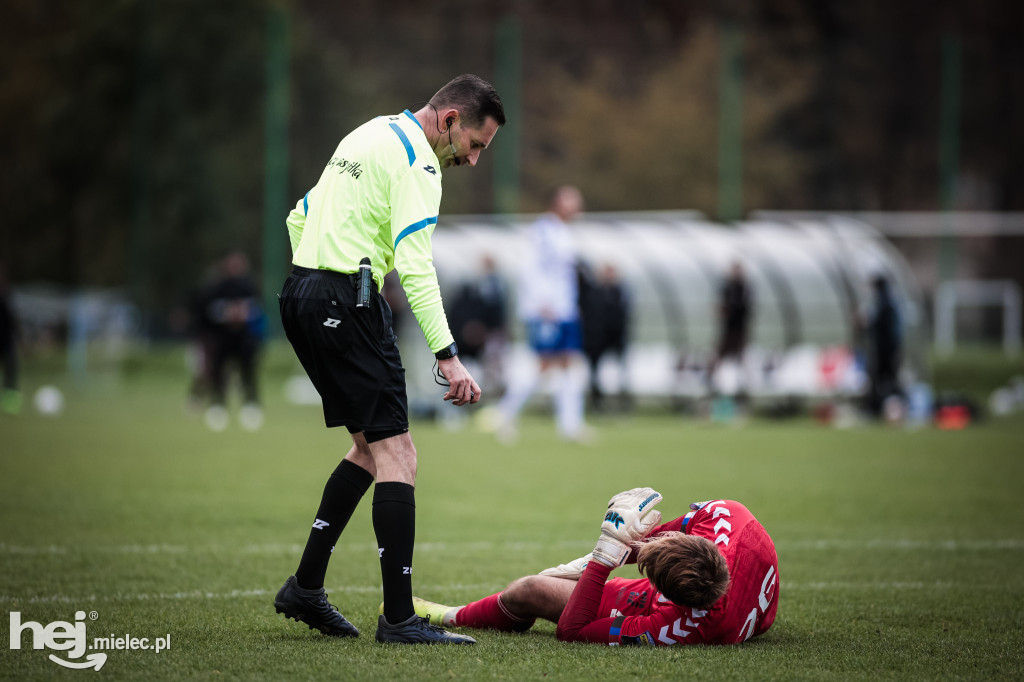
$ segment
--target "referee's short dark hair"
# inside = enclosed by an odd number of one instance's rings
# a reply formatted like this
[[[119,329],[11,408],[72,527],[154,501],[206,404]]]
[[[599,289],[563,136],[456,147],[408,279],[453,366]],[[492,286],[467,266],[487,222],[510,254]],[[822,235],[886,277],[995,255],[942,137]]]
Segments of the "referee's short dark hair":
[[[463,74],[453,79],[439,90],[430,100],[430,104],[438,110],[448,106],[458,109],[465,125],[472,128],[479,127],[487,117],[493,118],[500,126],[505,124],[506,120],[502,102],[493,85],[479,77],[471,74]]]

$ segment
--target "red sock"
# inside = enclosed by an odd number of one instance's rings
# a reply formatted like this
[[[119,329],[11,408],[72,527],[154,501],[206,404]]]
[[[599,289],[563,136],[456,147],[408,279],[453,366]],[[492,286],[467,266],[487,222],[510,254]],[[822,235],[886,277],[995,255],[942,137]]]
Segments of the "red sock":
[[[469,603],[457,612],[455,620],[455,626],[493,629],[511,632],[523,632],[529,629],[536,619],[526,619],[515,616],[507,610],[500,600],[501,593],[496,593],[475,602]]]

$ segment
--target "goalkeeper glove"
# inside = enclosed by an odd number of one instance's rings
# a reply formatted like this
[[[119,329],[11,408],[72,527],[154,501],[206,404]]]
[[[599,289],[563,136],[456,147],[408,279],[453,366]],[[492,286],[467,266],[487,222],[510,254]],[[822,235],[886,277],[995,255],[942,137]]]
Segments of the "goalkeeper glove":
[[[606,566],[614,568],[622,565],[630,555],[631,550],[630,543],[643,537],[656,525],[661,522],[661,513],[652,508],[662,500],[661,494],[649,487],[632,489],[618,494],[611,499],[601,527],[601,535],[595,547],[593,558]]]
[[[543,570],[538,575],[542,575],[571,580],[579,580],[587,564],[593,557],[592,552],[586,555],[576,559],[566,564],[563,564]]]

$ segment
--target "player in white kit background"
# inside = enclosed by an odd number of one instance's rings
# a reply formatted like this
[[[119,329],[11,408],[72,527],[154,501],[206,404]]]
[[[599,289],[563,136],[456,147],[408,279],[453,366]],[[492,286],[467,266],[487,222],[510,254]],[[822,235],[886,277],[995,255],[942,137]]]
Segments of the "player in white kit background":
[[[514,440],[518,415],[543,378],[549,378],[554,386],[555,410],[558,434],[568,441],[582,441],[588,439],[588,430],[584,422],[585,376],[582,357],[582,338],[578,302],[577,271],[577,252],[569,225],[584,207],[581,192],[573,186],[561,186],[554,191],[547,211],[530,227],[529,248],[522,264],[517,292],[517,314],[525,324],[530,348],[537,355],[537,364],[532,371],[509,377],[508,390],[499,406],[500,424],[498,435],[504,440]]]

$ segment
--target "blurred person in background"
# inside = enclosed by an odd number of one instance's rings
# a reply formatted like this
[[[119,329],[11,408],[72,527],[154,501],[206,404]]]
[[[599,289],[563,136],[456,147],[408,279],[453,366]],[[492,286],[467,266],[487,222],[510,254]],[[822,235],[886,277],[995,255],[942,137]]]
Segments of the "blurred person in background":
[[[214,261],[205,271],[197,289],[189,292],[184,307],[171,314],[172,327],[186,331],[190,340],[186,350],[186,365],[191,375],[188,391],[186,409],[191,414],[201,414],[208,407],[211,393],[211,364],[213,337],[213,323],[209,316],[207,308],[207,297],[212,288],[213,283],[220,278],[220,261]]]
[[[205,293],[202,305],[209,357],[209,373],[211,404],[204,416],[207,426],[216,431],[223,431],[229,422],[226,401],[229,362],[237,365],[243,390],[243,405],[239,413],[240,424],[247,430],[257,430],[262,426],[263,416],[259,401],[257,378],[257,363],[265,319],[261,308],[257,289],[249,274],[249,260],[241,251],[232,251],[224,256],[220,264],[220,276]]]
[[[717,313],[720,331],[718,344],[707,368],[706,381],[709,392],[714,393],[714,374],[724,360],[731,359],[738,363],[741,376],[745,376],[744,355],[749,337],[750,323],[754,307],[754,299],[741,262],[734,261],[720,288]],[[742,386],[743,392],[749,387],[749,381],[744,380]]]
[[[508,294],[505,283],[498,272],[496,262],[492,256],[484,255],[481,259],[480,273],[478,277],[463,284],[453,301],[451,308],[451,327],[462,356],[478,363],[482,370],[482,387],[493,395],[501,389],[502,376],[501,367],[507,336],[507,323],[506,319]]]
[[[884,275],[879,274],[872,278],[873,303],[867,326],[869,345],[868,364],[869,390],[867,398],[868,411],[874,416],[881,416],[886,399],[892,396],[902,396],[898,375],[902,354],[903,333],[900,314],[892,293],[889,281]]]
[[[606,262],[595,275],[586,267],[579,267],[579,294],[583,341],[583,349],[590,366],[590,391],[591,405],[598,410],[604,409],[604,395],[600,386],[598,371],[600,359],[609,353],[618,365],[619,391],[623,407],[629,406],[628,371],[625,354],[628,335],[630,301],[618,271],[614,265]]]
[[[583,197],[576,187],[566,185],[557,188],[550,197],[549,210],[530,226],[528,252],[525,256],[518,288],[518,314],[526,328],[529,346],[539,359],[534,371],[508,377],[508,390],[498,407],[498,437],[505,442],[512,442],[517,436],[516,425],[519,413],[543,378],[549,377],[555,387],[555,411],[558,434],[567,441],[584,442],[590,439],[590,433],[584,421],[585,381],[581,360],[582,336],[579,313],[576,251],[569,225],[583,209]]]
[[[408,321],[407,319],[410,314],[409,303],[403,290],[397,271],[392,271],[384,277],[381,294],[392,313],[392,329],[396,337],[400,337]]]
[[[0,261],[0,363],[3,367],[2,384],[0,384],[0,409],[9,414],[16,414],[20,412],[22,405],[22,395],[18,387],[18,373],[19,367],[17,341],[17,321],[11,301],[10,294],[10,286],[6,264]]]
[[[374,482],[372,522],[378,546],[384,602],[374,635],[378,642],[417,644],[474,644],[473,638],[450,633],[415,614],[412,602],[412,565],[415,534],[417,452],[410,434],[405,374],[392,325],[392,311],[380,293],[386,273],[397,269],[410,308],[437,363],[438,381],[448,387],[442,399],[460,407],[480,401],[481,388],[460,361],[443,304],[433,261],[431,240],[442,196],[442,173],[455,166],[474,167],[506,119],[500,98],[490,83],[468,73],[447,82],[421,109],[372,119],[343,137],[313,188],[297,203],[286,219],[294,264],[280,295],[280,311],[286,336],[322,400],[326,427],[346,427],[353,445],[328,479],[297,569],[273,599],[276,611],[334,637],[358,637],[360,632],[327,599],[324,581],[334,547],[364,494]]]

